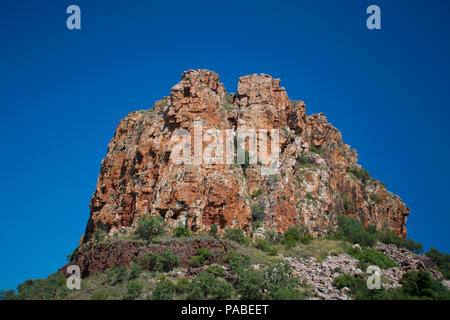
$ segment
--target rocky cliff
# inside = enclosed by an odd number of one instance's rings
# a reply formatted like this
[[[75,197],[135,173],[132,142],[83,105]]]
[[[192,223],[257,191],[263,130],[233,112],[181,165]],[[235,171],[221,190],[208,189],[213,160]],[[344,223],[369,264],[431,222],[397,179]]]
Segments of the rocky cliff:
[[[133,227],[138,218],[146,214],[163,216],[167,223],[174,226],[183,225],[195,232],[206,230],[214,223],[220,228],[240,228],[249,234],[252,228],[252,213],[257,215],[261,225],[255,233],[271,229],[283,232],[290,224],[304,224],[314,236],[323,235],[336,228],[338,214],[358,217],[366,226],[375,225],[379,229],[387,226],[403,237],[407,236],[405,226],[409,210],[399,197],[386,190],[385,185],[373,178],[357,164],[357,153],[342,141],[341,133],[329,123],[323,114],[306,115],[305,104],[301,101],[290,100],[280,81],[264,74],[240,77],[237,94],[228,94],[216,73],[205,70],[190,70],[183,73],[181,81],[172,88],[169,96],[159,101],[149,110],[133,112],[120,122],[102,163],[97,186],[90,205],[90,216],[82,242],[88,242],[97,227],[111,233],[125,232]],[[212,129],[237,131],[244,128],[257,129],[279,129],[279,165],[277,174],[267,175],[261,174],[262,164],[211,164],[205,163],[177,164],[170,158],[176,142],[172,136],[180,128],[194,133],[194,120],[202,120],[202,132]],[[188,142],[187,149],[195,148],[194,143]],[[207,147],[209,142],[203,142],[203,147]],[[274,140],[269,136],[270,144]]]

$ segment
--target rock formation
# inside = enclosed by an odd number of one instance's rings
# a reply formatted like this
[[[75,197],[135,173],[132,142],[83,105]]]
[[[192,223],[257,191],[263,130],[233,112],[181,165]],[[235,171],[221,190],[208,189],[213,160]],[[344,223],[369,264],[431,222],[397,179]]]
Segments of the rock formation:
[[[357,217],[366,225],[388,226],[402,237],[406,236],[406,220],[409,210],[399,197],[387,191],[383,184],[370,176],[357,164],[357,153],[342,141],[341,133],[329,123],[323,114],[306,115],[304,102],[290,100],[280,81],[264,74],[240,77],[237,94],[227,94],[216,73],[205,70],[190,70],[183,73],[181,81],[171,89],[170,96],[158,101],[149,110],[133,112],[120,122],[102,163],[97,185],[90,204],[90,216],[82,242],[88,242],[97,227],[111,233],[132,229],[138,218],[144,215],[161,215],[171,226],[184,225],[194,232],[206,230],[215,223],[221,231],[226,228],[240,228],[249,235],[252,224],[252,209],[263,212],[262,230],[284,231],[291,224],[303,224],[316,236],[325,234],[336,228],[337,215],[342,214]],[[202,133],[206,133],[208,129],[237,130],[245,128],[279,130],[279,169],[277,175],[262,175],[260,164],[239,165],[235,164],[175,164],[170,157],[176,142],[171,138],[176,129],[185,129],[193,136],[194,120],[202,120]],[[195,148],[194,142],[189,141],[185,146],[189,149]],[[203,142],[203,148],[208,146],[209,142]]]

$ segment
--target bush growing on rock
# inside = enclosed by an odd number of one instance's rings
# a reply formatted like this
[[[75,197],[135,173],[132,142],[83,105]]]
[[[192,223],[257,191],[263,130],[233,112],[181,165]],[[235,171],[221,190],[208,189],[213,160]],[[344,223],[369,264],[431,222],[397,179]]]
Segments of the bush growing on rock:
[[[190,284],[190,281],[188,279],[184,278],[183,278],[179,280],[178,281],[176,285],[176,292],[180,294],[183,293],[187,292]]]
[[[270,242],[264,239],[257,239],[254,245],[257,248],[263,251],[268,253],[270,255],[277,255],[277,250],[271,246]]]
[[[97,290],[96,292],[95,290],[89,298],[91,300],[106,300],[108,298],[108,294],[105,291],[101,290]]]
[[[444,254],[440,252],[435,248],[433,248],[424,254],[429,257],[437,264],[438,268],[437,268],[443,275],[445,279],[449,280],[450,278],[450,255],[448,254]]]
[[[285,233],[282,241],[285,246],[290,247],[294,247],[299,242],[306,244],[310,243],[313,239],[312,235],[306,234],[306,229],[302,226],[294,225],[296,226],[289,226]]]
[[[228,299],[232,296],[233,290],[233,286],[229,283],[226,281],[222,279],[215,279],[212,286],[211,291],[212,298],[218,300],[223,300]]]
[[[194,268],[197,268],[202,266],[204,262],[204,260],[199,256],[192,256],[189,262],[189,265]]]
[[[97,227],[94,232],[94,234],[93,236],[96,241],[99,242],[103,241],[106,235],[106,233],[102,228],[98,227]]]
[[[260,270],[256,270],[250,266],[238,269],[236,270],[238,277],[235,286],[237,291],[243,300],[254,300],[269,299],[278,300],[285,299],[292,300],[303,299],[304,297],[299,289],[299,283],[297,278],[292,275],[292,270],[289,264],[282,262],[276,262],[265,267]]]
[[[371,179],[370,173],[367,170],[358,168],[359,167],[349,167],[348,170],[348,172],[353,178],[361,180],[364,183],[369,180]]]
[[[135,232],[138,238],[145,240],[150,241],[155,237],[164,234],[164,222],[163,218],[159,215],[153,215],[155,216],[148,217],[144,216],[140,218],[137,223],[137,228]]]
[[[159,258],[159,263],[158,268],[160,271],[167,272],[172,270],[179,265],[179,256],[173,254],[171,250],[166,250],[168,251],[163,252]]]
[[[143,290],[143,285],[140,281],[136,280],[135,280],[128,282],[127,291],[127,299],[129,299],[133,300],[140,296]]]
[[[159,256],[158,254],[154,253],[150,255],[145,253],[138,259],[138,264],[144,269],[150,271],[154,271],[156,268],[158,264]]]
[[[223,267],[222,266],[214,265],[213,265],[208,267],[207,272],[211,273],[212,274],[217,277],[221,277],[226,275],[226,273]]]
[[[392,289],[387,291],[382,287],[379,289],[369,290],[367,287],[366,280],[358,277],[353,277],[347,274],[336,277],[333,281],[333,286],[340,290],[344,287],[349,288],[352,295],[359,300],[404,300],[421,299],[428,300],[432,299],[441,300],[446,300],[450,299],[450,291],[437,281],[431,278],[430,274],[422,270],[417,271],[412,271],[405,273],[400,280],[401,287]]]
[[[372,265],[376,265],[383,269],[387,269],[398,266],[396,265],[397,264],[387,257],[382,253],[370,248],[363,247],[360,249],[349,247],[345,250],[349,255],[360,261],[360,266],[363,271],[366,271],[367,266]]]
[[[181,226],[178,227],[173,230],[173,232],[175,237],[186,237],[190,235],[188,228]]]
[[[210,235],[216,238],[218,235],[218,226],[216,224],[212,224],[214,225],[211,225],[209,233],[210,233]]]
[[[140,276],[142,272],[142,269],[139,264],[133,263],[130,265],[129,278],[131,280],[136,279]]]
[[[277,232],[273,230],[270,230],[265,233],[265,238],[269,243],[274,244],[278,244],[281,242],[282,238],[282,236]]]
[[[152,296],[152,300],[173,300],[173,296],[176,292],[176,288],[175,284],[171,281],[167,279],[164,279],[159,282],[154,290],[153,289]]]
[[[152,255],[147,254],[143,254],[138,260],[138,264],[144,269],[150,271],[154,271],[156,270],[162,272],[167,272],[172,270],[179,265],[179,256],[173,254],[171,250],[167,250],[160,255],[156,253],[150,254]]]
[[[188,287],[186,299],[191,300],[201,300],[205,299],[205,297],[199,283],[196,281],[192,281],[189,285]]]
[[[261,221],[263,220],[265,215],[263,206],[258,205],[254,205],[251,207],[252,219],[254,221]]]
[[[361,223],[358,219],[349,217],[343,215],[339,215],[338,218],[339,229],[338,232],[342,233],[343,236],[349,241],[353,243],[357,243],[361,245],[368,246],[373,246],[376,242],[376,236],[364,229]]]
[[[68,291],[66,284],[66,280],[61,273],[57,272],[50,275],[45,279],[27,280],[17,286],[17,293],[13,290],[3,291],[3,289],[0,293],[0,300],[45,300],[52,299],[56,297],[63,297],[67,295]]]
[[[128,279],[128,275],[127,270],[125,266],[120,267],[114,266],[113,266],[106,271],[107,276],[107,280],[110,285],[114,285],[118,283],[122,283],[124,281]]]
[[[250,242],[250,241],[243,233],[241,229],[227,228],[226,227],[224,238],[237,242],[244,245],[248,245]]]
[[[421,244],[413,241],[412,239],[405,239],[401,238],[394,232],[388,229],[386,229],[382,231],[377,233],[377,237],[380,242],[387,244],[393,244],[400,248],[405,248],[417,254],[419,254],[423,252],[423,248]]]
[[[193,267],[199,267],[203,265],[208,258],[209,260],[210,254],[210,253],[208,249],[206,248],[200,248],[197,250],[197,254],[196,256],[192,256],[190,260],[190,266]]]
[[[418,297],[423,299],[446,300],[450,300],[450,291],[446,288],[440,283],[432,278],[429,273],[423,270],[417,271],[411,271],[404,274],[400,280],[400,282],[402,285],[402,290],[406,295]]]

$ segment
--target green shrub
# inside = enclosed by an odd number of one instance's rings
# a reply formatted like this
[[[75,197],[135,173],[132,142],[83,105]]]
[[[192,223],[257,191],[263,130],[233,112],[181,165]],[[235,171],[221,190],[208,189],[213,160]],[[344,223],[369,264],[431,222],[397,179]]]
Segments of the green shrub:
[[[371,194],[370,197],[371,200],[376,203],[379,202],[379,195],[375,193],[373,194]]]
[[[446,288],[440,283],[432,278],[429,273],[423,270],[419,270],[418,272],[414,271],[408,272],[404,274],[400,280],[400,282],[402,285],[402,291],[407,295],[419,297],[423,299],[444,300],[450,300],[450,291]]]
[[[254,231],[261,227],[262,227],[262,222],[260,221],[252,221],[252,230]]]
[[[106,235],[106,232],[102,229],[103,228],[97,227],[94,232],[94,234],[93,236],[95,240],[99,242],[104,240],[104,239]]]
[[[137,228],[135,232],[138,238],[150,241],[155,237],[164,234],[164,219],[159,215],[156,215],[148,217],[144,216],[140,218],[137,223]]]
[[[241,244],[247,245],[251,242],[250,241],[243,233],[241,229],[227,228],[226,227],[224,238],[237,242]]]
[[[423,248],[421,244],[413,241],[412,239],[405,239],[401,238],[394,232],[387,228],[381,232],[378,232],[377,235],[378,241],[379,241],[386,244],[391,244],[395,245],[400,248],[405,248],[414,252],[415,253],[419,254],[423,252]]]
[[[349,255],[360,261],[363,271],[370,265],[376,265],[383,269],[387,269],[398,266],[391,260],[382,253],[370,248],[362,247],[361,250],[351,247],[347,247],[346,251]]]
[[[278,244],[281,242],[282,238],[282,236],[277,232],[273,230],[270,230],[265,233],[265,238],[269,243],[274,244]]]
[[[323,155],[324,151],[324,150],[318,147],[313,144],[311,144],[310,149],[311,152],[321,155]]]
[[[304,153],[303,153],[299,155],[297,159],[297,166],[301,168],[303,168],[310,167],[315,165],[315,160],[311,157],[308,155]]]
[[[124,281],[128,279],[128,275],[127,270],[125,266],[120,267],[114,266],[113,266],[106,271],[107,276],[107,280],[110,285],[114,285],[118,283],[122,283]]]
[[[15,300],[16,296],[16,294],[15,290],[11,289],[7,290],[1,290],[0,293],[0,300]]]
[[[180,294],[182,293],[186,293],[187,292],[189,288],[190,282],[188,279],[184,278],[183,278],[179,280],[178,281],[176,285],[176,292]]]
[[[159,282],[154,290],[153,289],[152,296],[152,300],[173,300],[173,296],[176,292],[176,288],[175,284],[171,281],[167,279],[164,279]]]
[[[277,255],[277,253],[278,253],[276,249],[272,247],[269,241],[262,239],[257,239],[254,245],[257,248],[263,251],[268,253],[270,255]]]
[[[143,290],[143,285],[140,281],[136,280],[135,280],[128,282],[127,291],[127,299],[133,300],[140,296]]]
[[[199,283],[205,297],[207,297],[210,292],[211,294],[212,284],[214,283],[215,277],[212,273],[206,272],[200,272],[197,277],[194,281]]]
[[[239,279],[236,285],[236,290],[240,295],[242,300],[262,300],[264,297],[264,287],[263,285],[265,281],[265,275],[262,271],[251,269],[253,268],[249,268],[244,270],[239,273]]]
[[[377,227],[374,225],[370,225],[367,227],[367,231],[372,234],[377,234]]]
[[[67,294],[68,290],[66,286],[66,282],[64,277],[61,273],[57,272],[50,275],[45,279],[27,280],[17,286],[17,293],[14,292],[14,290],[3,291],[1,297],[2,300],[45,300],[52,299],[59,295],[63,294],[63,295]]]
[[[231,284],[224,280],[219,278],[214,280],[211,288],[210,292],[213,298],[214,299],[218,300],[222,300],[229,299],[232,295],[233,291],[233,287]]]
[[[213,265],[208,267],[207,272],[208,272],[212,274],[217,277],[222,277],[226,275],[226,273],[223,267],[221,266]]]
[[[234,252],[230,254],[231,257],[229,263],[231,270],[231,272],[239,276],[239,275],[242,271],[250,267],[250,258],[247,256],[242,256],[239,254]]]
[[[351,176],[362,181],[363,182],[365,182],[371,179],[371,177],[368,171],[364,169],[361,169],[357,167],[349,167],[348,171]]]
[[[136,279],[140,276],[142,272],[142,269],[139,264],[133,263],[130,265],[129,278],[131,280]]]
[[[433,248],[424,254],[429,257],[437,264],[437,268],[443,275],[446,280],[450,280],[450,255],[448,254],[444,254],[440,252],[436,248]]]
[[[202,257],[203,260],[207,260],[210,256],[210,253],[208,249],[202,247],[197,250],[197,255],[201,257]]]
[[[312,235],[308,234],[300,237],[300,241],[301,243],[306,245],[307,244],[311,243],[314,239],[314,237]]]
[[[192,256],[189,262],[189,265],[194,268],[197,268],[202,266],[204,262],[204,260],[199,256]]]
[[[190,235],[188,228],[180,226],[174,229],[174,236],[177,237],[186,237]]]
[[[360,221],[355,218],[347,217],[348,216],[338,215],[339,230],[346,239],[353,243],[357,243],[361,245],[368,246],[373,246],[376,242],[376,236],[370,233],[364,229]]]
[[[202,289],[198,281],[191,281],[190,285],[189,283],[186,299],[189,300],[201,300],[205,299]]]
[[[341,289],[344,287],[348,287],[352,295],[359,300],[402,300],[423,299],[428,300],[432,299],[441,300],[446,300],[450,299],[450,291],[437,281],[431,278],[430,274],[420,269],[419,272],[411,271],[404,274],[400,280],[402,286],[388,291],[383,288],[371,290],[367,288],[366,280],[358,277],[353,277],[349,275],[341,275],[333,279],[333,284],[337,289]]]
[[[295,246],[300,242],[304,244],[308,244],[309,243],[313,240],[312,236],[307,234],[307,230],[304,226],[292,225],[293,226],[289,226],[284,235],[282,242],[285,246],[289,247],[293,247]]]
[[[108,294],[102,290],[96,290],[98,291],[94,291],[89,298],[91,300],[107,300],[108,296]]]
[[[258,205],[254,205],[251,207],[252,219],[254,221],[261,221],[263,220],[265,215],[263,206]]]
[[[259,188],[257,189],[252,193],[251,197],[254,198],[255,198],[261,195],[262,194],[262,190],[263,189]]]
[[[236,284],[236,290],[242,300],[285,299],[293,300],[304,298],[299,289],[299,283],[297,278],[292,275],[292,270],[288,263],[282,262],[275,262],[266,267],[261,270],[256,270],[248,266],[237,270],[238,274],[238,278]]]
[[[343,274],[345,275],[340,275],[334,278],[333,281],[333,286],[338,289],[340,290],[345,287],[349,288],[351,287],[354,280],[354,278],[349,274]]]
[[[210,258],[210,253],[208,249],[206,248],[200,248],[197,250],[197,254],[196,256],[192,256],[190,260],[190,266],[193,267],[199,267],[203,265],[206,261],[206,260]]]
[[[218,235],[218,226],[216,224],[212,224],[214,225],[211,225],[209,233],[210,233],[210,235],[216,238]]]
[[[179,265],[179,256],[173,254],[171,250],[166,250],[168,251],[163,252],[159,258],[159,263],[158,268],[160,271],[167,272],[172,270]]]
[[[150,271],[154,271],[156,268],[158,264],[159,256],[158,254],[154,253],[150,255],[145,253],[138,259],[138,264],[144,269]]]

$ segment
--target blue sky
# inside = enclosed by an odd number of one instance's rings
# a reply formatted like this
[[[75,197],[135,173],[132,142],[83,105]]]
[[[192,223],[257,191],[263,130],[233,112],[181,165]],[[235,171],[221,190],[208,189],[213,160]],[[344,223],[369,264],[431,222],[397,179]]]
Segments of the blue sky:
[[[47,276],[65,263],[65,256],[72,252],[84,230],[89,214],[89,203],[108,144],[120,119],[132,111],[151,107],[155,101],[168,94],[184,70],[203,68],[216,71],[230,93],[236,90],[238,77],[248,74],[265,73],[281,79],[291,99],[305,100],[308,113],[324,112],[331,123],[341,131],[345,142],[357,150],[363,167],[386,184],[389,190],[399,195],[411,209],[408,223],[409,237],[422,243],[426,249],[435,246],[442,251],[450,252],[448,195],[450,176],[449,158],[450,44],[450,2],[445,0],[417,1],[406,0],[286,1],[102,1],[97,0],[45,1],[1,0],[0,5],[0,121],[2,182],[0,186],[0,288],[15,288],[17,284],[27,279]],[[66,27],[66,7],[72,4],[80,5],[82,13],[82,30],[70,32]],[[366,8],[373,3],[381,7],[382,30],[371,31],[366,28]]]

